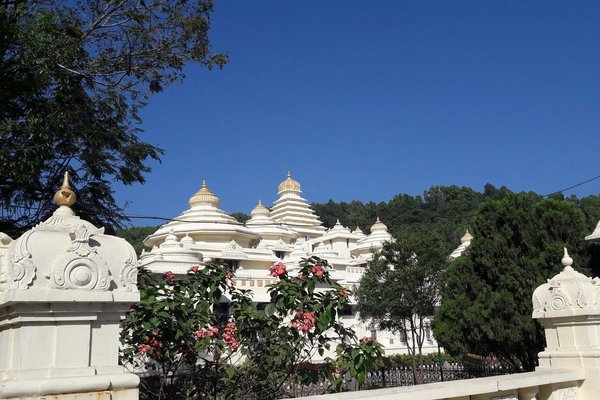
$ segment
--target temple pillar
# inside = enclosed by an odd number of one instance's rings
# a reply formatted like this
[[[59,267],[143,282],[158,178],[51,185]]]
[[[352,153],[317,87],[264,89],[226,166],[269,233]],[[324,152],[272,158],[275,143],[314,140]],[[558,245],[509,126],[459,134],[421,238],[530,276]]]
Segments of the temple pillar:
[[[138,399],[139,378],[119,365],[119,325],[131,305],[139,301],[137,286],[137,257],[132,247],[122,239],[107,235],[101,230],[76,216],[69,206],[76,200],[65,175],[65,182],[55,197],[58,208],[51,217],[13,241],[4,238],[0,251],[0,399],[29,399],[47,397],[54,399],[100,399],[129,400]]]

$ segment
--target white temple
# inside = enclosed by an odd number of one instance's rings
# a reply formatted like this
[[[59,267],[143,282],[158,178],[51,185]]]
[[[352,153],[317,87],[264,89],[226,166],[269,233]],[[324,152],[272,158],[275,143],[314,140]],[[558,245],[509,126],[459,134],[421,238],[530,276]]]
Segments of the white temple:
[[[145,239],[144,244],[153,250],[141,254],[140,261],[141,266],[156,274],[170,271],[176,274],[185,274],[189,268],[203,260],[222,259],[230,265],[235,275],[235,284],[244,289],[252,289],[256,303],[269,302],[266,286],[276,281],[269,274],[271,265],[279,261],[283,261],[291,272],[298,267],[301,259],[314,255],[327,260],[332,268],[330,274],[333,280],[352,290],[358,286],[367,264],[374,253],[381,248],[384,242],[392,239],[385,224],[377,218],[369,235],[365,235],[358,227],[353,231],[337,222],[333,228],[326,229],[305,199],[300,196],[302,186],[289,175],[278,187],[278,197],[270,211],[260,200],[251,213],[251,219],[242,224],[220,209],[220,199],[203,183],[201,189],[189,199],[189,208]],[[359,336],[376,335],[388,353],[406,353],[406,344],[400,336],[387,332],[375,332],[368,326],[359,322],[352,310],[344,319],[347,325],[352,325]],[[432,334],[427,334],[428,339],[424,345],[424,352],[438,351]],[[452,254],[457,257],[470,243],[470,239]]]

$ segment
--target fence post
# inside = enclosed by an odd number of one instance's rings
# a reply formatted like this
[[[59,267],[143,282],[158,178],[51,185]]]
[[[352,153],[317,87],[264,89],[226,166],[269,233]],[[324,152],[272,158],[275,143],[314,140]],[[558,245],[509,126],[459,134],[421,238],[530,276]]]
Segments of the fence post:
[[[575,271],[573,267],[573,261],[565,248],[562,263],[564,267],[563,271],[535,290],[532,297],[533,305],[533,318],[538,320],[545,330],[546,344],[545,350],[539,354],[539,366],[536,370],[541,371],[557,368],[565,369],[578,368],[585,370],[585,379],[582,383],[580,389],[583,399],[595,399],[600,391],[600,281],[597,277],[593,279]]]
[[[137,399],[139,378],[118,364],[119,340],[119,324],[132,304],[140,300],[137,288],[137,257],[132,247],[122,239],[104,234],[104,231],[77,217],[70,207],[75,201],[75,194],[71,190],[65,173],[65,182],[54,198],[59,207],[52,216],[15,240],[4,240],[0,252],[0,399],[12,399],[50,396],[54,399],[97,399],[130,400]]]

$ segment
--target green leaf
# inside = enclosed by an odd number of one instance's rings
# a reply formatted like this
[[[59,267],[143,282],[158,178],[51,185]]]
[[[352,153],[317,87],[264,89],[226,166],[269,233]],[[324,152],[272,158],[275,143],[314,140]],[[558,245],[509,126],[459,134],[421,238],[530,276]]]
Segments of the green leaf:
[[[272,303],[270,303],[265,307],[264,312],[267,317],[271,317],[275,313],[276,309],[276,305]]]

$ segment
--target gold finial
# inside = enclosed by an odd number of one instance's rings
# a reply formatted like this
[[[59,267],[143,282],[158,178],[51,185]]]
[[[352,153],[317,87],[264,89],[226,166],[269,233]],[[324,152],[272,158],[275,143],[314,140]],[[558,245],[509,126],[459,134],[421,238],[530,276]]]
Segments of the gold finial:
[[[206,204],[211,205],[217,208],[220,206],[220,201],[218,197],[209,189],[208,189],[206,184],[206,180],[203,180],[201,189],[200,189],[190,198],[189,203],[190,207],[196,204]]]
[[[70,206],[74,204],[76,200],[76,195],[71,188],[69,182],[69,176],[68,171],[65,170],[63,183],[59,190],[55,193],[54,197],[54,201],[56,205],[63,206]]]
[[[301,188],[300,183],[296,181],[291,178],[291,171],[288,171],[288,174],[286,180],[285,180],[279,185],[278,189],[278,193],[280,194],[285,191],[291,191],[300,193],[301,192]]]

